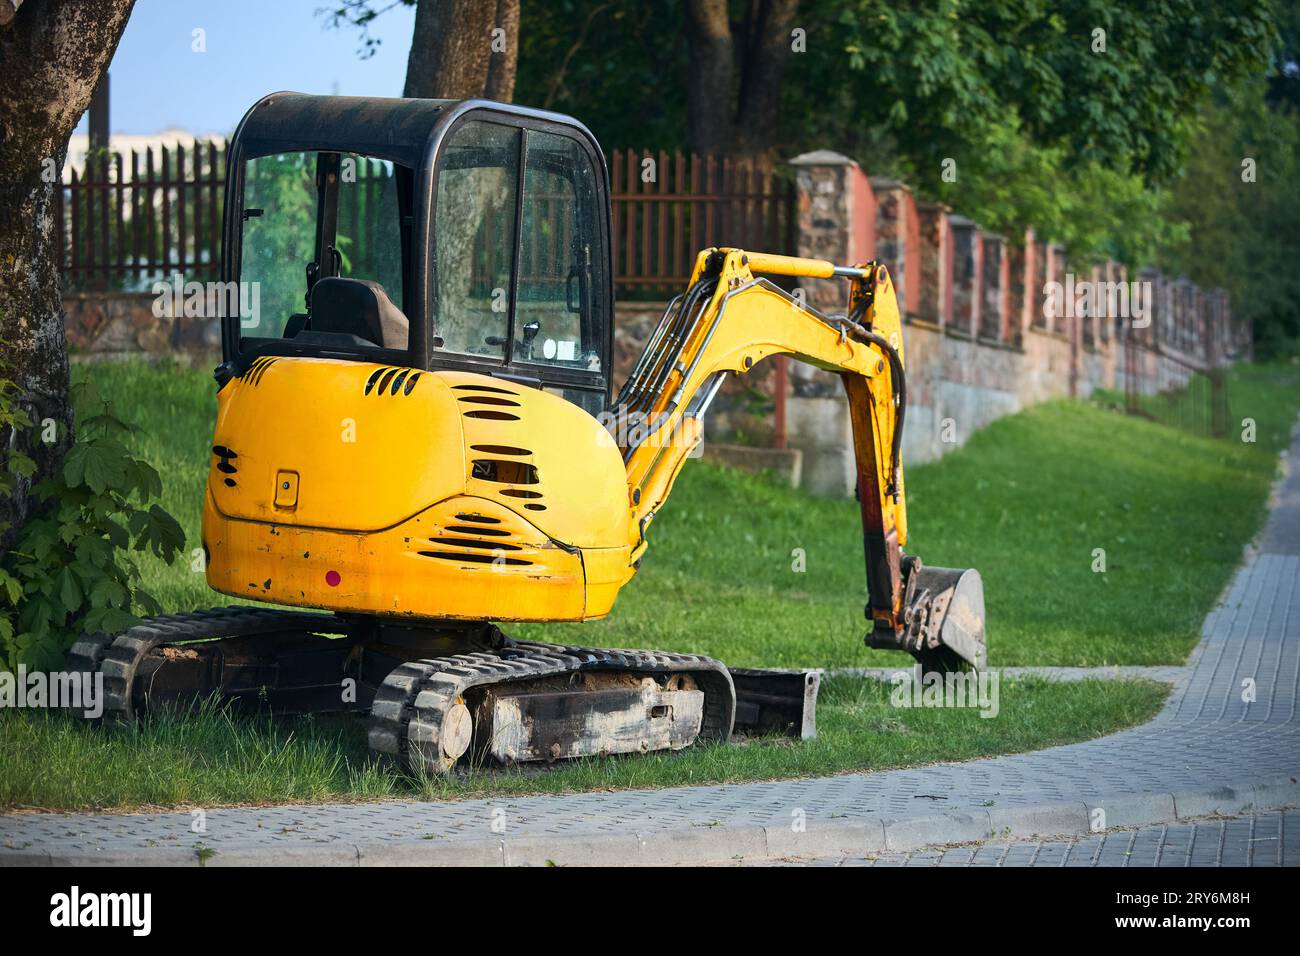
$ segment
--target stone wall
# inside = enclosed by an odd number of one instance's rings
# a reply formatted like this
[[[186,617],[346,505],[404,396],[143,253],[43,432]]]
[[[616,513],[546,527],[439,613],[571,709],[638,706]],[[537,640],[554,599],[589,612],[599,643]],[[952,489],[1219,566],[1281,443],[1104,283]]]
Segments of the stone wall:
[[[1182,386],[1196,369],[1220,364],[1250,353],[1250,330],[1233,319],[1223,290],[1201,290],[1187,277],[1170,278],[1151,271],[1142,273],[1145,319],[1133,314],[1128,271],[1118,262],[1075,263],[1064,246],[1027,229],[1023,235],[999,236],[938,203],[917,201],[906,184],[884,177],[870,177],[870,202],[855,201],[856,163],[838,154],[821,151],[795,158],[801,200],[820,211],[808,236],[802,219],[798,254],[833,259],[826,253],[853,248],[839,263],[878,259],[890,267],[904,315],[909,401],[904,438],[904,458],[912,464],[936,459],[997,418],[1041,401],[1064,396],[1086,397],[1097,389],[1124,390],[1129,361],[1133,361],[1133,385],[1144,393]],[[818,493],[852,495],[854,476],[847,405],[839,388],[800,391],[792,368],[793,392],[788,398],[789,445],[803,451],[803,484]],[[843,290],[822,289],[808,300],[830,311],[842,310]],[[848,238],[863,233],[862,218],[874,220],[876,247],[868,253]],[[1056,283],[1065,307],[1054,308],[1048,293]],[[1087,287],[1094,297],[1077,299],[1074,291]],[[1125,349],[1126,338],[1139,347]]]
[[[91,292],[87,293],[65,293],[62,300],[69,346],[73,353],[94,357],[123,357],[133,355],[164,355],[169,353],[184,356],[219,352],[221,347],[220,323],[217,319],[164,315],[160,317],[154,314],[155,296],[150,293]]]

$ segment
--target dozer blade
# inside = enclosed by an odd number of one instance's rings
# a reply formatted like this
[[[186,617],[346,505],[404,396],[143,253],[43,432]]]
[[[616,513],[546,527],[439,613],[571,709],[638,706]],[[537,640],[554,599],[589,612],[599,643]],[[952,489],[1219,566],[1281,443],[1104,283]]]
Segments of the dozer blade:
[[[926,637],[922,651],[938,651],[945,647],[976,670],[984,668],[986,661],[985,611],[982,580],[977,569],[957,569],[923,566],[917,575],[915,594],[922,597],[928,590],[930,602]]]
[[[800,739],[816,738],[816,707],[821,671],[738,668],[729,668],[736,695],[735,731],[748,737],[778,734]]]

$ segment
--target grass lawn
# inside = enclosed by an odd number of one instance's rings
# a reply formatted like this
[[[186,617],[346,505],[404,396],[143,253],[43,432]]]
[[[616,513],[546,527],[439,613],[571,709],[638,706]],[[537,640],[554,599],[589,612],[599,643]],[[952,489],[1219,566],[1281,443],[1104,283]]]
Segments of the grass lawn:
[[[498,770],[440,778],[406,776],[379,762],[367,749],[363,720],[326,716],[300,719],[230,718],[210,706],[180,718],[157,716],[131,726],[90,727],[63,715],[8,711],[0,714],[0,808],[135,808],[145,806],[200,806],[330,800],[352,801],[393,797],[442,798],[704,784],[901,767],[1031,750],[1103,735],[1149,719],[1159,708],[1167,689],[1146,681],[1094,681],[1065,684],[1029,679],[1001,682],[998,716],[983,719],[975,709],[897,708],[890,706],[891,684],[836,677],[825,682],[819,700],[819,738],[806,743],[766,739],[739,746],[706,745],[676,753],[570,761],[550,768]]]
[[[1084,403],[1052,402],[995,422],[942,461],[908,469],[910,549],[930,564],[978,568],[984,577],[992,664],[1181,664],[1263,515],[1267,491],[1300,401],[1300,368],[1254,365],[1234,372],[1230,388],[1233,416],[1257,421],[1257,442],[1212,441]],[[515,771],[441,781],[406,780],[368,757],[359,720],[234,720],[210,712],[184,721],[158,720],[132,728],[92,729],[58,716],[0,713],[0,805],[58,807],[236,803],[429,793],[436,796],[713,782],[899,766],[1025,750],[1092,737],[1146,720],[1159,708],[1165,689],[1143,682],[1003,682],[1000,716],[982,720],[975,711],[899,710],[888,706],[889,687],[836,678],[825,683],[819,710],[820,739],[804,746],[772,741],[663,756],[588,761],[543,773]],[[692,462],[653,529],[646,562],[607,620],[587,625],[511,626],[511,633],[530,638],[707,653],[736,666],[907,666],[907,657],[863,648],[865,588],[857,505],[795,493],[772,480]],[[120,414],[137,424],[136,447],[160,468],[168,506],[196,545],[215,403],[213,385],[205,370],[105,363],[77,370],[95,380]],[[186,563],[146,562],[147,585],[168,609],[225,604]],[[792,571],[794,549],[804,550],[806,571]],[[1093,571],[1096,548],[1105,550],[1105,573]]]

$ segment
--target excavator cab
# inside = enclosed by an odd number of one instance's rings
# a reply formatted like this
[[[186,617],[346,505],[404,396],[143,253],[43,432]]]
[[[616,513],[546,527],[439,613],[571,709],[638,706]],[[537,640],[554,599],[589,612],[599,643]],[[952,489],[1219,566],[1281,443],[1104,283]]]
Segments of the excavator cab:
[[[257,358],[268,356],[336,357],[417,369],[475,372],[555,393],[595,416],[609,403],[613,314],[607,178],[600,148],[585,126],[563,116],[483,101],[386,100],[280,93],[263,98],[244,117],[231,144],[223,280],[242,283],[244,309],[223,319],[223,346],[228,374],[239,375]]]

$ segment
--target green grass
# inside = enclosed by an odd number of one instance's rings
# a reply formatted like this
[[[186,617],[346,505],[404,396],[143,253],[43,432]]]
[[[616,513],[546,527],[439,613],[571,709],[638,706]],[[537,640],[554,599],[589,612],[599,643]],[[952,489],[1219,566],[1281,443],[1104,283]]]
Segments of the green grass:
[[[911,550],[930,564],[979,568],[985,579],[991,661],[996,664],[1181,664],[1264,514],[1267,491],[1300,401],[1300,368],[1258,365],[1235,370],[1229,384],[1233,418],[1256,420],[1256,443],[1208,440],[1083,403],[1052,402],[998,421],[942,461],[908,470]],[[825,682],[819,709],[820,738],[805,744],[770,741],[631,758],[585,761],[540,773],[515,771],[430,781],[405,778],[367,755],[361,721],[341,719],[231,719],[210,710],[182,719],[158,718],[130,728],[91,728],[63,716],[0,712],[0,805],[58,807],[217,804],[426,795],[431,797],[705,783],[903,766],[1033,749],[1097,736],[1150,719],[1166,690],[1145,682],[1004,682],[1000,717],[984,720],[971,710],[898,710],[888,705],[888,686],[841,678]],[[736,666],[906,666],[907,658],[863,648],[865,587],[859,519],[855,503],[811,498],[771,479],[692,462],[655,525],[645,565],[606,621],[585,625],[511,626],[520,637],[708,653]],[[135,447],[161,469],[167,505],[196,544],[215,400],[205,371],[135,364],[79,366],[138,428]],[[172,567],[150,560],[144,567],[148,586],[169,610],[225,604],[184,561]],[[794,549],[803,549],[807,571],[792,571]],[[1105,549],[1106,572],[1093,572],[1096,548]]]
[[[1144,681],[1097,681],[1061,684],[1029,679],[1001,682],[998,717],[984,719],[972,709],[901,709],[890,706],[888,684],[838,677],[827,681],[820,697],[818,738],[805,744],[768,738],[737,746],[703,746],[679,753],[585,760],[544,769],[483,771],[444,778],[415,778],[397,773],[367,751],[363,721],[343,718],[231,719],[210,705],[182,717],[154,716],[134,725],[94,726],[60,714],[0,710],[0,808],[125,809],[338,800],[355,801],[397,796],[442,799],[474,796],[706,784],[910,766],[1036,749],[1106,734],[1149,719],[1158,710],[1167,688]]]

